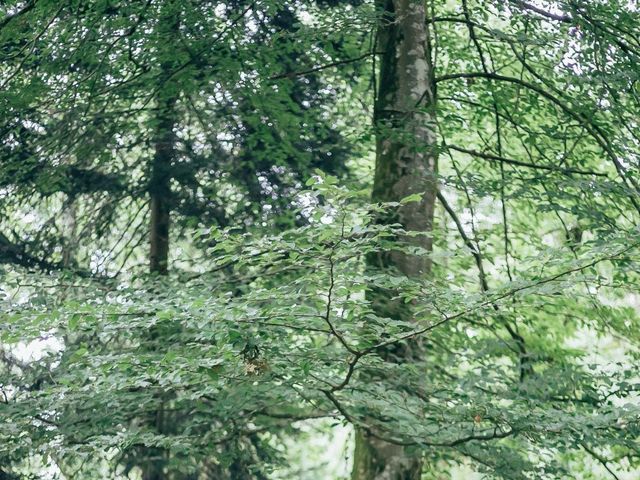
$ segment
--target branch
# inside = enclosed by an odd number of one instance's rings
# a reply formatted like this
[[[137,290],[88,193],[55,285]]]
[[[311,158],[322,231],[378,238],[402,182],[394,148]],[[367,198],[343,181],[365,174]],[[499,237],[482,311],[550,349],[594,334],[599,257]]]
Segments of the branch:
[[[610,474],[615,480],[620,480],[618,476],[612,471],[608,465],[609,461],[597,453],[583,442],[580,443],[580,444],[586,452],[590,454],[594,458],[603,465],[603,466]]]
[[[638,51],[621,39],[619,36],[607,29],[607,25],[586,14],[583,8],[573,2],[568,2],[572,8],[576,9],[576,14],[585,20],[592,27],[611,36],[614,43],[623,51],[627,54],[638,55]],[[560,15],[549,12],[528,2],[520,0],[510,0],[511,3],[523,9],[534,12],[548,19],[568,24],[579,24],[576,18],[566,14]],[[617,30],[628,34],[628,32],[614,27]]]
[[[567,174],[594,175],[594,176],[607,177],[606,173],[568,168],[563,168],[546,165],[540,165],[507,158],[489,153],[480,152],[449,144],[447,148],[476,157],[491,161],[496,161],[516,166],[549,171],[555,171]]]
[[[13,242],[7,238],[4,234],[0,233],[0,263],[9,263],[18,265],[29,268],[36,267],[46,271],[49,271],[62,268],[60,264],[54,264],[38,258],[27,253],[24,246]]]
[[[51,18],[45,26],[43,30],[38,33],[31,43],[31,48],[27,54],[19,63],[16,69],[7,77],[4,80],[0,85],[0,90],[2,90],[19,74],[26,62],[34,51],[37,43],[40,39],[47,31],[53,23],[64,8],[62,5]],[[26,48],[26,44],[21,51],[21,52]]]
[[[445,442],[431,442],[421,439],[417,441],[413,440],[409,441],[401,440],[386,436],[376,432],[372,427],[352,416],[331,391],[325,390],[321,390],[342,416],[348,421],[354,425],[359,427],[366,431],[368,435],[392,444],[402,446],[414,446],[419,445],[433,447],[455,447],[462,444],[473,441],[486,441],[505,438],[517,434],[518,430],[512,428],[506,431],[498,431],[499,427],[495,426],[492,434],[475,435],[475,434],[470,435]]]
[[[455,212],[440,191],[437,192],[437,197],[445,209],[456,225],[458,231],[463,241],[470,251],[474,258],[478,269],[479,279],[482,291],[487,292],[489,288],[484,269],[481,254],[465,232],[461,222]]]
[[[345,339],[342,334],[337,331],[330,318],[332,305],[332,296],[335,285],[334,264],[333,255],[337,244],[334,244],[331,252],[328,258],[330,268],[329,275],[329,287],[327,295],[327,301],[324,319],[328,326],[331,332],[349,353],[359,356],[359,352],[351,347]]]
[[[606,134],[588,117],[583,114],[576,112],[561,100],[541,87],[521,79],[493,73],[477,72],[465,72],[443,75],[434,79],[436,84],[447,80],[480,78],[492,81],[501,81],[518,85],[534,92],[557,106],[570,117],[580,122],[591,136],[598,144],[611,160],[623,182],[630,188],[632,185],[636,193],[640,194],[640,186],[634,178],[626,175],[626,169],[608,143]],[[637,211],[640,212],[640,204],[633,195],[628,198]]]
[[[470,238],[466,235],[461,222],[453,209],[448,203],[442,194],[438,192],[437,197],[455,223],[461,237],[473,255],[477,265],[479,278],[481,289],[484,293],[488,293],[489,289],[485,271],[484,271],[482,255],[478,245],[474,245]],[[506,329],[512,338],[517,344],[519,350],[521,367],[520,372],[520,378],[523,379],[526,373],[531,371],[531,367],[525,368],[525,360],[528,355],[524,339],[509,323],[501,314],[499,317],[503,322]],[[499,308],[497,303],[492,303],[493,309],[499,313]]]
[[[31,0],[27,2],[23,8],[13,14],[8,15],[4,17],[0,21],[0,29],[5,27],[13,20],[21,16],[34,8],[36,4],[36,0]]]
[[[373,52],[368,52],[357,57],[335,61],[327,64],[318,66],[307,70],[295,72],[287,72],[280,74],[275,75],[269,78],[269,80],[276,80],[280,79],[287,78],[291,79],[299,76],[303,76],[320,71],[326,69],[342,65],[353,63],[378,54],[379,53]]]
[[[563,277],[583,270],[594,266],[604,261],[610,260],[614,259],[639,246],[640,242],[635,242],[629,246],[613,254],[597,258],[586,264],[566,270],[557,274],[544,278],[537,282],[520,286],[507,291],[456,313],[450,315],[446,315],[440,320],[421,329],[413,331],[392,339],[385,341],[361,351],[361,355],[366,355],[378,349],[399,343],[422,335],[434,329],[451,321],[467,315],[477,309],[490,306],[499,301],[512,296],[522,291],[542,285],[556,281]]]
[[[514,4],[521,8],[534,12],[546,18],[564,23],[573,23],[573,18],[568,15],[560,15],[549,12],[528,2],[520,0],[510,0],[510,3]]]

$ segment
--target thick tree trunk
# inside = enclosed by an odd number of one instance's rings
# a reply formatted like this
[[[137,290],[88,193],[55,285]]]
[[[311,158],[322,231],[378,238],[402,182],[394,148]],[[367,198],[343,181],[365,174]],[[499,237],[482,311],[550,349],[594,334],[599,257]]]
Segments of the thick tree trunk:
[[[385,218],[380,221],[399,223],[408,231],[429,233],[432,229],[436,191],[437,154],[436,143],[435,94],[425,10],[425,0],[378,0],[377,5],[381,13],[378,28],[378,51],[382,52],[374,121],[377,130],[376,163],[372,201],[377,202],[396,202],[412,194],[422,194],[421,201],[408,203],[400,207],[393,218]],[[421,474],[422,462],[420,453],[370,436],[364,431],[357,431],[352,480],[418,480]],[[393,251],[370,258],[373,267],[396,269],[407,276],[420,277],[430,274],[431,261],[424,256],[412,256],[399,251]],[[369,294],[375,309],[382,315],[405,319],[411,317],[410,307],[391,302],[392,292],[373,291]],[[420,355],[419,345],[405,345],[396,351],[387,352],[387,361],[408,361]],[[431,250],[432,243],[429,235],[401,236],[398,241]]]

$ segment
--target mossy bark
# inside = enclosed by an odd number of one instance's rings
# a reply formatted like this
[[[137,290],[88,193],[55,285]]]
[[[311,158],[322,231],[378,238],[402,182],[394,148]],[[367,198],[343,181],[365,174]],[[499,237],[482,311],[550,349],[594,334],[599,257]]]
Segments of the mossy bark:
[[[390,217],[379,219],[386,223],[399,223],[408,231],[428,233],[432,231],[437,184],[436,179],[437,168],[435,90],[430,52],[425,0],[377,0],[380,13],[377,36],[380,55],[380,69],[374,117],[377,138],[375,175],[372,196],[373,202],[396,202],[412,194],[422,194],[421,201],[404,204]],[[417,480],[421,477],[422,461],[419,450],[411,449],[383,440],[360,428],[356,434],[356,442],[352,480]],[[429,275],[432,261],[426,255],[412,255],[395,249],[369,258],[372,268],[394,269],[407,276],[417,278]],[[411,317],[410,306],[398,305],[392,301],[393,293],[372,289],[369,296],[378,314],[404,320]],[[387,361],[408,362],[420,355],[419,344],[405,345],[383,355]],[[432,247],[431,235],[401,235],[396,240],[430,251]]]

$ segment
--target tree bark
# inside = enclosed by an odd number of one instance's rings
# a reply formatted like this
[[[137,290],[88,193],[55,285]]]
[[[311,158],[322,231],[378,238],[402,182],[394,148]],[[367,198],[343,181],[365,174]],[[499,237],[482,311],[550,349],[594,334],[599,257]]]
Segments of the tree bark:
[[[157,128],[154,138],[155,149],[151,167],[149,187],[150,201],[150,216],[149,239],[150,246],[149,265],[150,273],[164,276],[168,274],[169,237],[171,205],[171,167],[174,156],[176,137],[174,132],[176,96],[172,94],[169,98],[159,98],[159,111],[157,119]],[[167,453],[163,448],[148,448],[144,455],[152,458],[144,462],[142,480],[163,480],[167,478],[164,472]],[[159,398],[160,404],[154,423],[154,429],[157,434],[165,434],[165,425],[163,411],[163,400]],[[158,333],[152,329],[150,333],[152,337]]]
[[[171,202],[171,191],[170,187],[171,173],[171,165],[174,155],[175,137],[173,112],[177,98],[173,97],[163,100],[158,119],[158,126],[154,142],[155,148],[149,187],[150,199],[150,247],[149,264],[150,272],[164,275],[168,273],[169,237]]]
[[[170,219],[172,204],[171,182],[172,176],[172,164],[174,160],[177,137],[174,130],[176,126],[176,108],[179,92],[170,82],[173,67],[171,39],[175,37],[179,27],[179,18],[176,14],[174,2],[170,1],[163,6],[158,27],[160,35],[165,36],[165,44],[161,45],[160,52],[164,57],[160,63],[156,103],[158,108],[153,138],[154,154],[151,164],[148,190],[150,199],[149,252],[149,273],[164,276],[168,274],[168,267],[170,240]],[[164,470],[168,460],[168,452],[162,448],[155,447],[144,450],[145,461],[142,467],[142,480],[164,480],[170,477]],[[153,425],[156,434],[167,434],[167,428],[164,409],[166,400],[161,394]],[[151,337],[159,335],[153,328],[150,333]]]
[[[176,137],[174,132],[176,95],[172,94],[169,98],[158,98],[159,110],[157,121],[157,128],[154,138],[155,149],[151,167],[149,187],[150,201],[150,216],[149,239],[150,246],[149,265],[150,273],[164,276],[168,274],[169,237],[171,205],[171,167],[174,156]],[[167,452],[162,448],[148,448],[144,455],[151,458],[147,459],[142,467],[142,480],[163,480],[168,477],[164,474]],[[160,404],[154,422],[155,433],[160,434],[165,433],[165,424],[163,412],[164,400],[159,398]],[[154,329],[149,333],[152,337],[159,334]]]
[[[380,15],[377,33],[378,49],[381,53],[378,91],[374,111],[374,122],[376,129],[376,162],[372,201],[377,202],[396,202],[410,195],[421,194],[421,200],[402,205],[390,216],[379,220],[384,223],[399,223],[407,231],[426,233],[418,236],[401,235],[396,240],[430,251],[433,243],[428,233],[432,231],[437,184],[436,180],[437,166],[435,99],[435,86],[430,52],[425,0],[377,0]],[[421,452],[387,442],[369,435],[363,430],[357,430],[352,480],[419,480],[422,469]],[[423,255],[415,256],[397,250],[374,255],[369,261],[373,268],[394,269],[410,277],[423,277],[431,272],[431,260]],[[391,300],[393,293],[373,289],[369,295],[378,314],[405,320],[411,317],[410,307]],[[419,345],[413,344],[383,354],[387,361],[407,362],[420,355]]]
[[[161,4],[159,21],[157,26],[158,42],[157,48],[159,67],[156,92],[157,115],[153,139],[154,149],[154,156],[152,160],[149,185],[150,203],[150,244],[149,267],[151,273],[166,275],[168,271],[170,217],[172,200],[171,195],[172,163],[174,159],[177,137],[174,130],[176,125],[176,105],[181,89],[171,81],[175,67],[175,44],[180,39],[178,34],[180,24],[179,3],[173,0],[169,0]]]

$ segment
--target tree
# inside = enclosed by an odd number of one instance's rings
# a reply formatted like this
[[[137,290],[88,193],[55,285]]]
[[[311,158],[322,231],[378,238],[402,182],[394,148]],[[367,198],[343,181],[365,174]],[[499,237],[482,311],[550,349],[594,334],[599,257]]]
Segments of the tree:
[[[320,474],[304,462],[293,465],[286,446],[303,442],[299,421],[323,420],[329,433],[339,421],[358,431],[353,477],[437,478],[465,468],[492,478],[613,478],[638,468],[637,344],[638,218],[637,60],[637,7],[627,2],[411,1],[361,2],[51,2],[13,2],[0,24],[1,139],[0,295],[0,464],[7,475],[22,476],[56,468],[70,478],[117,478],[164,475],[169,478],[317,478]],[[149,239],[155,238],[155,265],[149,269]]]
[[[96,243],[107,257],[95,260],[103,273],[115,274],[129,263],[145,262],[146,213],[164,223],[170,210],[176,224],[173,240],[179,241],[184,225],[251,225],[262,220],[267,205],[274,222],[290,223],[287,195],[318,167],[332,173],[346,173],[345,154],[351,147],[338,131],[321,120],[330,94],[317,74],[288,77],[293,66],[281,61],[301,49],[295,42],[296,15],[286,6],[266,2],[258,9],[252,2],[225,5],[214,2],[182,3],[175,8],[149,2],[121,5],[107,3],[62,6],[40,1],[7,22],[2,31],[7,62],[3,62],[3,151],[2,186],[15,192],[2,200],[12,224],[3,226],[7,242],[2,259],[15,262],[19,251],[23,265],[61,266],[55,246],[66,242],[68,233],[60,220],[69,209],[77,208],[79,242],[75,249],[76,268],[88,273]],[[173,123],[175,134],[170,171],[161,171],[157,146],[165,143],[159,137],[159,123]],[[17,228],[10,213],[28,206],[48,216],[37,228]],[[184,22],[171,36],[160,24],[164,8]],[[261,82],[254,76],[255,69],[268,69],[267,76],[285,75],[276,81]],[[155,199],[164,198],[150,214],[147,201],[152,192]],[[325,45],[317,38],[308,38],[322,56]],[[341,52],[340,36],[337,32],[330,48]],[[269,42],[279,42],[275,52],[270,49]],[[311,132],[303,125],[314,125]]]
[[[429,252],[432,246],[430,233],[432,229],[437,187],[437,155],[435,107],[435,85],[429,45],[431,41],[426,20],[426,2],[409,0],[385,0],[376,3],[379,13],[377,39],[381,62],[375,102],[374,119],[376,130],[376,158],[372,202],[399,202],[408,197],[419,195],[420,200],[407,203],[398,208],[394,217],[382,219],[383,223],[398,224],[410,234],[401,235],[397,240]],[[357,436],[352,479],[356,480],[375,479],[420,479],[422,468],[421,452],[409,452],[404,446],[394,444],[361,430]],[[431,260],[425,255],[411,255],[401,250],[375,254],[370,261],[374,267],[395,269],[409,277],[424,278],[431,271]],[[398,292],[380,291],[372,293],[378,315],[411,322],[412,315],[406,304],[400,304],[397,298]],[[384,356],[391,361],[405,361],[421,355],[419,342],[403,345],[402,352],[385,352]]]
[[[170,234],[177,240],[192,223],[226,225],[230,216],[235,223],[247,226],[268,216],[272,223],[288,223],[288,191],[295,191],[305,172],[319,165],[329,171],[346,172],[343,160],[347,146],[336,130],[310,118],[321,114],[322,82],[312,73],[296,79],[292,58],[298,48],[287,35],[298,29],[296,15],[286,6],[264,3],[265,9],[256,9],[254,3],[226,5],[214,2],[193,4],[166,2],[161,4],[57,6],[45,2],[22,9],[4,24],[7,56],[14,64],[7,64],[3,85],[15,88],[6,106],[4,186],[21,193],[7,206],[9,225],[25,227],[10,216],[29,202],[38,207],[53,197],[53,202],[40,212],[48,218],[30,243],[19,239],[3,241],[3,260],[29,267],[39,267],[53,271],[71,266],[57,257],[56,244],[67,244],[71,235],[59,219],[66,212],[76,208],[82,234],[73,256],[72,266],[88,277],[91,273],[117,275],[133,259],[145,258],[138,249],[149,238],[149,269],[153,274],[168,275]],[[285,73],[279,82],[280,89],[259,85],[250,77],[253,67],[234,57],[244,38],[267,44],[275,37],[279,47],[276,57],[288,60],[274,63],[273,77]],[[127,455],[125,465],[148,465],[144,475],[153,479],[161,475],[168,461],[149,462],[146,458],[165,454],[158,448],[134,448],[134,456]],[[264,102],[247,102],[245,92],[258,88],[271,92]],[[150,339],[151,349],[157,349],[166,333],[157,328]],[[101,242],[107,255],[93,262],[92,252]],[[256,58],[271,63],[273,54],[264,49]],[[314,124],[313,132],[300,130],[304,120]],[[209,132],[214,125],[224,132],[224,139]],[[208,467],[220,479],[227,469]],[[57,113],[50,115],[50,102],[56,102]],[[341,48],[339,35],[335,37],[332,48]],[[223,7],[215,17],[206,16],[217,7]],[[160,424],[158,434],[172,434]],[[233,467],[236,474],[243,468],[240,461]],[[38,88],[19,88],[36,82]],[[263,206],[273,207],[266,216]],[[322,143],[322,151],[310,148]],[[296,112],[293,122],[286,116]],[[66,342],[77,340],[67,335]],[[171,216],[176,225],[170,229]]]

